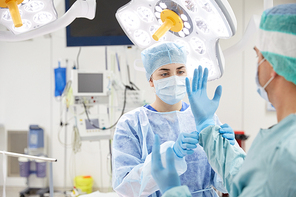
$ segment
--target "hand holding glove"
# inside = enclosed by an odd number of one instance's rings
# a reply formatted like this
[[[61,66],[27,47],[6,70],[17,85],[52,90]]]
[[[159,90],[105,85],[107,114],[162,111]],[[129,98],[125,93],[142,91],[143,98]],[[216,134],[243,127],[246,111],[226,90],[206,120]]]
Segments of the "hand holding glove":
[[[197,126],[206,121],[209,123],[215,124],[213,118],[214,115],[219,105],[220,98],[222,93],[222,86],[218,86],[216,89],[214,97],[211,101],[207,95],[207,89],[208,69],[206,68],[204,69],[204,73],[202,73],[202,68],[200,65],[199,68],[195,69],[192,84],[192,90],[190,87],[190,82],[188,78],[186,78],[186,88],[189,100],[191,107],[195,120],[195,122]],[[208,121],[211,120],[213,121]]]
[[[220,135],[221,134],[223,135],[221,136],[225,138],[228,139],[229,143],[232,145],[236,144],[235,143],[235,135],[233,129],[227,124],[223,124],[222,126],[221,124],[221,129],[219,131]]]
[[[198,139],[199,136],[197,132],[193,132],[191,133],[180,133],[177,140],[176,141],[173,147],[173,150],[178,157],[182,158],[187,155],[193,154],[195,152],[191,149],[195,149],[197,147]]]
[[[172,148],[168,148],[166,152],[166,168],[163,167],[161,159],[160,150],[160,140],[158,135],[155,135],[154,140],[154,144],[152,150],[152,156],[151,173],[161,192],[163,194],[168,190],[174,187],[180,186],[180,179],[178,174],[177,173],[175,166],[174,154]]]

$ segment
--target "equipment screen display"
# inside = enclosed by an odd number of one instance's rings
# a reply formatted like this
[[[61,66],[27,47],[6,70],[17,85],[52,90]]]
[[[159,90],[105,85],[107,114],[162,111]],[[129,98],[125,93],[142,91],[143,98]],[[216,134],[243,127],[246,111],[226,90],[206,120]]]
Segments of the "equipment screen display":
[[[89,120],[93,123],[92,124],[86,119],[85,118],[85,123],[87,131],[88,130],[93,129],[97,129],[96,127],[98,127],[99,127],[99,120],[97,119],[91,119]],[[93,125],[97,126],[95,127],[93,126]]]
[[[78,93],[103,93],[103,74],[101,73],[78,73]]]
[[[133,45],[120,26],[115,16],[116,11],[121,7],[126,4],[130,2],[130,0],[96,0],[96,8],[95,19],[91,20],[84,18],[77,18],[66,28],[67,32],[67,46],[97,46],[120,45]],[[76,0],[65,0],[66,4],[66,11],[70,8]]]

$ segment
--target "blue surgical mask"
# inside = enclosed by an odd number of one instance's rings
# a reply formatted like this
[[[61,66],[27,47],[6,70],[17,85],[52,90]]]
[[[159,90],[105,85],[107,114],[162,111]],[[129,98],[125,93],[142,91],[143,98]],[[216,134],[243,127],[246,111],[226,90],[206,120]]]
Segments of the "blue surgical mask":
[[[261,60],[260,63],[257,64],[257,71],[255,79],[256,80],[257,90],[258,94],[265,100],[268,102],[270,102],[268,98],[268,95],[265,89],[270,83],[274,78],[275,77],[271,77],[267,83],[262,87],[259,82],[258,70],[259,66],[266,60],[265,58]]]
[[[163,101],[168,104],[171,105],[173,105],[177,103],[183,99],[186,94],[186,90],[185,79],[187,77],[174,76],[172,76],[167,78],[158,80],[153,80],[157,96]]]

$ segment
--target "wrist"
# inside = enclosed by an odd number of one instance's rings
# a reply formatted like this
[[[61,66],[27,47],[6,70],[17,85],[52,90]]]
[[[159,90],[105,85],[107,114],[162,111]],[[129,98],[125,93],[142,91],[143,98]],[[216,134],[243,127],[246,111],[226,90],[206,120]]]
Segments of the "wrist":
[[[209,126],[214,125],[215,125],[215,123],[214,119],[210,118],[212,119],[207,119],[196,125],[197,132],[199,133],[204,129]]]

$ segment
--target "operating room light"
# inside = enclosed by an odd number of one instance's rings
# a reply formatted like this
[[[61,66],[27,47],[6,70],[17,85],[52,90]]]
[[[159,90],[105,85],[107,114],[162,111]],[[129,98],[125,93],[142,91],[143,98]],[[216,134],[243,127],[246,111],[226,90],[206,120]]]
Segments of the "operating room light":
[[[219,43],[219,39],[224,39],[232,37],[236,31],[236,19],[232,10],[227,0],[143,0],[131,0],[130,2],[117,10],[116,17],[119,23],[124,31],[133,43],[143,49],[148,47],[160,41],[170,41],[182,43],[188,52],[188,62],[190,62],[189,77],[193,75],[193,68],[198,68],[199,65],[209,68],[209,80],[214,80],[220,78],[224,71],[224,58]],[[123,17],[129,13],[129,17]]]
[[[57,19],[57,13],[53,4],[52,0],[44,0],[40,1],[30,0],[26,0],[22,1],[20,0],[21,4],[20,2],[15,9],[18,9],[20,14],[21,20],[19,20],[16,26],[16,22],[13,20],[14,14],[11,17],[11,12],[8,7],[5,7],[1,6],[0,9],[0,13],[1,17],[0,24],[4,25],[4,26],[15,34],[18,34],[30,31],[38,28],[51,22],[52,22]],[[0,0],[1,1],[6,1],[4,0]],[[14,1],[16,0],[11,0]]]
[[[25,32],[29,30],[31,28],[32,24],[29,20],[23,19],[23,25],[20,27],[15,27],[13,24],[12,26],[12,30],[13,28],[14,32],[21,33]]]
[[[42,10],[44,7],[44,3],[41,1],[33,1],[28,3],[27,3],[24,8],[27,12],[36,12]]]
[[[148,46],[150,44],[151,40],[149,37],[150,37],[148,33],[146,31],[140,30],[136,30],[134,33],[134,37],[139,45],[142,46]]]
[[[38,23],[39,24],[45,24],[52,20],[53,17],[51,13],[47,12],[40,12],[36,14],[35,14],[33,18],[34,22]]]

